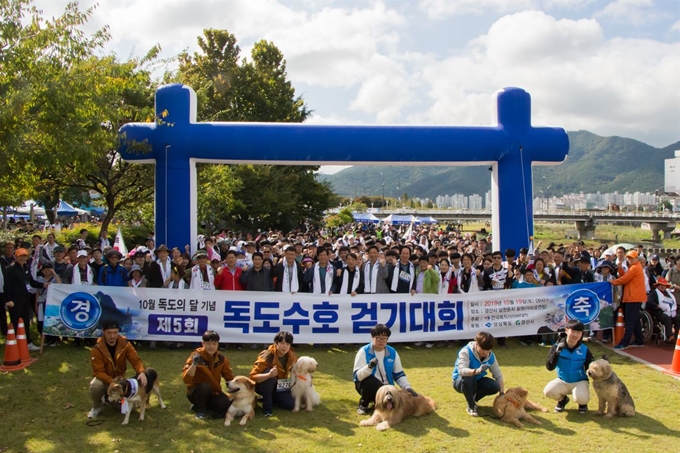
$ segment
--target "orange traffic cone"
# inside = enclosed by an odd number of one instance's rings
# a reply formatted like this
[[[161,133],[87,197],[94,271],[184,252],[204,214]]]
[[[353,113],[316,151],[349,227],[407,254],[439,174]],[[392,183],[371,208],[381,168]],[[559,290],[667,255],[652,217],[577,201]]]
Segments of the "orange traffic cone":
[[[679,334],[676,344],[674,354],[670,371],[675,374],[680,374],[680,336]]]
[[[617,312],[616,322],[615,326],[614,333],[613,345],[615,346],[619,344],[624,337],[625,329],[625,324],[623,314],[623,309],[619,309]]]
[[[29,351],[24,322],[22,318],[19,318],[18,323],[16,338],[18,344],[20,356],[22,363],[27,366],[34,362],[36,359],[31,358]]]
[[[5,347],[5,352],[3,364],[0,368],[0,371],[16,371],[24,368],[28,365],[22,363],[18,346],[13,325],[9,323]]]

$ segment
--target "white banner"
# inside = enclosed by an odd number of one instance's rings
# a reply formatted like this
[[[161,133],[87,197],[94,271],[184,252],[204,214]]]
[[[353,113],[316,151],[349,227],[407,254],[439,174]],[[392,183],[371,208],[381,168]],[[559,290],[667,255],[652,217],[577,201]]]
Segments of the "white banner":
[[[271,292],[181,290],[119,287],[77,286],[56,284],[49,285],[44,328],[46,334],[59,336],[96,337],[101,335],[100,322],[109,319],[117,319],[122,333],[130,339],[149,340],[198,341],[205,330],[216,330],[223,341],[238,343],[270,343],[277,332],[284,330],[294,333],[296,343],[353,343],[366,341],[371,328],[378,323],[387,324],[392,330],[392,341],[402,342],[470,339],[479,331],[489,331],[495,336],[514,336],[549,333],[565,327],[567,319],[578,319],[594,328],[609,328],[613,326],[612,293],[610,283],[588,284],[479,292],[468,294],[434,295],[385,294],[381,295],[343,295],[323,296],[300,293],[290,294]]]

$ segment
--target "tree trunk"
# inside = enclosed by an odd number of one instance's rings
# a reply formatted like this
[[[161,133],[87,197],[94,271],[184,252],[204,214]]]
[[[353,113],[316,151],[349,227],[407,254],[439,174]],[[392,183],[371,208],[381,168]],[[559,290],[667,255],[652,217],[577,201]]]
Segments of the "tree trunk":
[[[100,230],[100,235],[103,230],[107,230],[110,224],[114,218],[116,212],[115,201],[114,197],[106,195],[106,199],[107,211],[106,215],[103,220]]]

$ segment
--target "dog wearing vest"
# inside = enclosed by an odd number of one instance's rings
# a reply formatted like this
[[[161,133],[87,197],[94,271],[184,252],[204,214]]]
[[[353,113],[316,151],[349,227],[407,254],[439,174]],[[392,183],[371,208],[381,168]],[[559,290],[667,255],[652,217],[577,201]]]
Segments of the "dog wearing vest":
[[[227,390],[231,403],[226,413],[224,426],[230,426],[231,422],[237,417],[242,416],[239,424],[243,426],[249,419],[253,419],[255,415],[256,398],[255,391],[255,382],[247,377],[243,376],[237,376],[232,380],[227,382]]]
[[[492,411],[495,417],[499,418],[503,421],[511,423],[520,428],[524,426],[520,420],[524,420],[537,425],[541,425],[541,422],[535,419],[525,411],[528,409],[540,410],[542,412],[547,412],[546,408],[527,399],[528,393],[526,389],[519,387],[514,387],[506,390],[505,395],[498,395],[494,401]]]
[[[122,425],[128,425],[130,414],[135,405],[139,407],[139,420],[144,420],[145,412],[147,405],[149,405],[149,398],[152,391],[157,397],[161,408],[165,409],[166,407],[162,399],[159,387],[159,382],[157,372],[152,368],[146,368],[145,372],[147,379],[147,385],[142,387],[136,378],[126,379],[123,377],[116,377],[109,386],[107,392],[110,401],[118,401],[121,405],[121,413],[126,414]]]
[[[302,404],[304,398],[304,405],[307,411],[311,412],[315,406],[320,404],[320,397],[313,385],[312,376],[318,365],[315,359],[307,356],[303,356],[298,358],[297,362],[293,366],[291,370],[291,393],[295,400],[293,412],[298,412]]]

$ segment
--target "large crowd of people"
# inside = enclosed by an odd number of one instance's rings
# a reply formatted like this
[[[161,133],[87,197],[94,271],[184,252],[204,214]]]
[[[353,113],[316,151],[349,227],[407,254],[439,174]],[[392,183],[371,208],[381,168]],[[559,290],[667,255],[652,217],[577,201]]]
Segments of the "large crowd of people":
[[[490,236],[462,232],[450,226],[411,226],[406,233],[394,226],[360,225],[333,233],[321,230],[285,232],[270,231],[254,234],[223,230],[212,235],[199,235],[196,254],[190,255],[188,244],[182,249],[156,245],[152,233],[143,244],[137,244],[126,257],[113,247],[105,229],[96,241],[88,241],[88,232],[85,228],[73,244],[57,244],[54,233],[21,237],[6,243],[0,261],[4,281],[2,298],[13,322],[21,316],[28,322],[35,316],[41,333],[46,287],[54,282],[76,285],[123,286],[180,289],[304,292],[316,294],[411,293],[463,293],[529,287],[608,281],[614,283],[615,305],[623,301],[626,318],[633,322],[633,313],[650,298],[650,308],[666,326],[665,341],[674,341],[680,322],[673,292],[680,284],[680,262],[669,256],[664,267],[658,255],[645,256],[642,245],[635,250],[619,249],[609,254],[606,246],[588,247],[581,241],[565,244],[550,243],[546,247],[539,241],[534,248],[492,250]],[[639,341],[638,325],[631,324],[626,331]],[[628,284],[635,274],[643,283]],[[6,320],[2,319],[1,331],[6,332]],[[623,347],[629,344],[631,338],[625,337]],[[499,344],[504,347],[504,339],[499,338]]]

